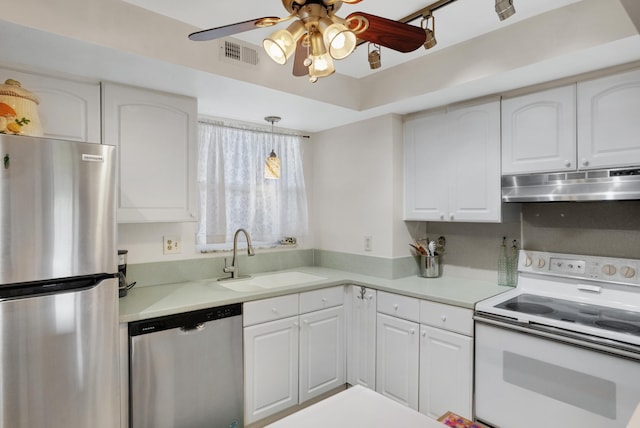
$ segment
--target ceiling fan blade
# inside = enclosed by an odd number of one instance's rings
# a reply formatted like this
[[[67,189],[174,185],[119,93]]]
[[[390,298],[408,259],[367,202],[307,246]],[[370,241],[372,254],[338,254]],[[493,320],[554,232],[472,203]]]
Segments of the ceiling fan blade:
[[[190,40],[197,41],[208,41],[255,29],[255,28],[259,28],[273,25],[278,22],[279,18],[275,17],[267,17],[265,18],[259,18],[218,27],[192,33],[188,36]]]
[[[357,19],[360,17],[368,20],[368,27],[362,33],[356,33],[356,36],[360,39],[374,43],[404,53],[414,51],[424,44],[426,37],[426,33],[424,29],[411,25],[381,17],[361,12],[354,12],[347,17],[348,21],[353,18]]]
[[[295,76],[303,76],[308,75],[308,67],[304,65],[304,61],[308,55],[307,47],[303,46],[303,37],[298,42],[294,55],[293,74]]]

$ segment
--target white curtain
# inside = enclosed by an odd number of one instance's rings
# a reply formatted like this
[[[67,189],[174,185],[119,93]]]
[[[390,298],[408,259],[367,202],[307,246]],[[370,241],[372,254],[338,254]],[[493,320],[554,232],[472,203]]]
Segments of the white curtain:
[[[242,129],[211,123],[199,122],[198,180],[200,192],[200,220],[197,238],[197,244],[223,243],[232,241],[234,232],[239,228],[246,228],[254,241],[276,242],[286,236],[300,237],[307,234],[308,228],[307,202],[302,163],[302,136],[286,135],[248,129]],[[265,161],[273,149],[281,161],[281,179],[265,179]]]

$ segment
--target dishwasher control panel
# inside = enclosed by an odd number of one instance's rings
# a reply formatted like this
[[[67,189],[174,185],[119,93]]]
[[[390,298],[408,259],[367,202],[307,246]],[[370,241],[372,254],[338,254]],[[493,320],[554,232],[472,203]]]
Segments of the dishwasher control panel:
[[[195,329],[200,325],[204,323],[230,317],[242,315],[242,303],[237,303],[228,305],[211,308],[172,315],[148,319],[129,323],[129,336],[134,336],[152,333],[175,328],[182,328],[186,330]]]

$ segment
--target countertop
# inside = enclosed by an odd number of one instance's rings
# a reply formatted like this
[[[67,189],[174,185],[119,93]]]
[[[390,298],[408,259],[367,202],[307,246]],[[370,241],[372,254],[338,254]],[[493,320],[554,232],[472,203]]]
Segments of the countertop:
[[[441,303],[472,309],[476,302],[511,289],[510,287],[499,286],[491,282],[462,278],[447,277],[433,278],[425,278],[415,275],[393,280],[319,267],[301,267],[284,271],[257,273],[252,274],[254,278],[281,272],[300,272],[324,278],[317,281],[296,285],[250,291],[235,291],[224,287],[215,279],[210,279],[131,288],[125,297],[119,299],[120,322],[123,323],[178,313],[235,303],[239,303],[317,289],[335,285],[353,284]]]
[[[445,425],[392,400],[376,392],[358,385],[330,397],[267,426],[269,428],[296,428],[300,427],[311,428],[322,428],[326,427],[341,428],[361,427],[376,428],[398,427],[445,428]]]

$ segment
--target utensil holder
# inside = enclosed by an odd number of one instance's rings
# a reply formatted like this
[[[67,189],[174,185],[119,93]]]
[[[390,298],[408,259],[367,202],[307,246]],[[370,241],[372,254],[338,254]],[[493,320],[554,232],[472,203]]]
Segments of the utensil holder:
[[[428,256],[420,255],[420,276],[427,278],[436,278],[440,276],[440,260],[438,255]]]

